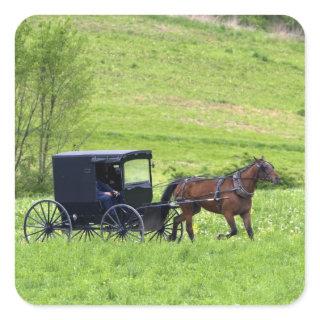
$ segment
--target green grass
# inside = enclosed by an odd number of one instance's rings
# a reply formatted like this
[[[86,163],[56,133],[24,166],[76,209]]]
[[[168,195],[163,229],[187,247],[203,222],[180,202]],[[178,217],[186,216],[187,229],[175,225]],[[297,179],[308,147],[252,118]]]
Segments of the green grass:
[[[253,224],[256,234],[254,243],[248,239],[239,220],[240,235],[226,241],[215,241],[216,234],[227,231],[226,223],[220,216],[201,213],[195,217],[196,242],[192,243],[186,238],[179,244],[165,243],[126,244],[104,243],[98,240],[91,243],[65,243],[60,241],[43,244],[27,245],[22,236],[23,215],[33,200],[47,196],[18,197],[16,205],[16,284],[18,292],[29,302],[39,304],[284,304],[292,302],[302,293],[304,282],[304,42],[296,39],[278,37],[262,31],[237,30],[213,24],[179,17],[139,16],[80,16],[71,18],[81,33],[89,39],[85,54],[92,63],[93,85],[92,97],[73,137],[64,149],[72,149],[74,142],[87,133],[91,134],[80,149],[151,149],[156,166],[153,172],[154,184],[172,179],[177,174],[222,174],[248,163],[250,157],[263,155],[274,165],[284,182],[281,189],[259,190],[253,200]],[[17,191],[20,195],[29,193],[27,186]],[[159,200],[160,190],[155,190],[155,200]],[[17,178],[18,188],[24,184]]]
[[[178,169],[183,167],[186,174],[201,174],[205,171],[218,175],[234,164],[238,164],[244,153],[257,157],[263,155],[274,164],[281,176],[290,178],[290,186],[301,187],[304,183],[304,66],[304,41],[277,37],[262,31],[237,30],[209,23],[195,21],[182,17],[144,16],[82,16],[71,18],[81,34],[88,38],[85,54],[92,64],[93,87],[91,99],[74,135],[63,149],[69,150],[86,134],[90,134],[89,138],[81,145],[81,149],[151,149],[156,163],[155,180],[167,180],[171,178],[168,169],[171,165]],[[26,191],[24,187],[20,194]]]
[[[255,241],[249,240],[239,219],[237,219],[240,234],[228,240],[219,241],[214,238],[218,233],[227,231],[226,224],[221,216],[202,212],[195,217],[196,242],[191,243],[185,234],[183,241],[179,244],[150,242],[141,244],[108,242],[97,239],[89,243],[73,241],[69,244],[59,239],[51,242],[29,245],[23,240],[22,233],[23,211],[27,209],[31,199],[22,199],[17,201],[16,284],[19,294],[29,302],[37,304],[181,304],[287,304],[298,298],[304,288],[304,206],[303,189],[274,191],[268,190],[258,191],[254,199],[253,222],[255,233]]]

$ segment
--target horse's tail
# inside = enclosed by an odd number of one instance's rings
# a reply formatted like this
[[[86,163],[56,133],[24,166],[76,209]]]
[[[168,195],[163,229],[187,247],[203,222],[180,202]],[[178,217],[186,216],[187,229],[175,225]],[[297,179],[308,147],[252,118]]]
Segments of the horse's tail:
[[[177,186],[181,181],[181,179],[176,179],[168,184],[163,193],[161,198],[161,202],[168,202],[170,200],[173,193]]]
[[[173,181],[169,184],[168,184],[163,193],[161,198],[161,202],[166,203],[171,199],[173,193],[177,186],[181,181],[181,179],[178,179]],[[164,218],[165,217],[166,217],[169,211],[170,207],[169,205],[167,206],[163,206],[161,211]]]

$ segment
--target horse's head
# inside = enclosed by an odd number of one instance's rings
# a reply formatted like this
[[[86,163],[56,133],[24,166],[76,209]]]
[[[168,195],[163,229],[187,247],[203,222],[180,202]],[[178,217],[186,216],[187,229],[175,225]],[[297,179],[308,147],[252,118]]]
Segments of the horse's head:
[[[277,184],[280,183],[280,178],[276,171],[275,171],[274,167],[271,163],[267,162],[263,157],[260,159],[255,159],[255,163],[254,163],[258,168],[258,177],[256,177],[260,180],[264,180],[272,182],[273,184]]]

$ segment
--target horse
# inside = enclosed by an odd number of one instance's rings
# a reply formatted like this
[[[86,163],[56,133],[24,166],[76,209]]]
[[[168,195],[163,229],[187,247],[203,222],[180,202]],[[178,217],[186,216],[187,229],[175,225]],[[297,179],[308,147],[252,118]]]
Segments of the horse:
[[[251,223],[251,214],[252,200],[258,179],[259,180],[271,181],[274,185],[280,183],[280,177],[276,172],[273,165],[266,161],[263,157],[259,159],[254,158],[253,162],[242,168],[221,177],[192,177],[176,179],[167,186],[160,201],[164,202],[175,201],[177,205],[181,208],[182,213],[174,218],[172,232],[168,239],[175,242],[176,238],[178,225],[186,220],[186,230],[191,241],[194,241],[194,236],[192,220],[194,215],[200,212],[201,208],[213,213],[223,214],[230,228],[229,232],[225,234],[219,234],[218,239],[234,237],[238,232],[234,217],[238,214],[242,218],[245,228],[250,239],[254,240],[254,234]]]

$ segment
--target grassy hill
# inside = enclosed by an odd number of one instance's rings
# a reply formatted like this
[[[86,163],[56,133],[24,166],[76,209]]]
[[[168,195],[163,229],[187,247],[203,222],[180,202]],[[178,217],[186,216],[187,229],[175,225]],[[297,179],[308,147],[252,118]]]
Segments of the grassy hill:
[[[178,175],[221,174],[248,163],[252,157],[264,155],[273,164],[283,180],[282,189],[258,190],[253,202],[253,226],[256,233],[256,242],[249,241],[238,219],[240,235],[228,241],[216,241],[214,235],[227,230],[225,220],[203,212],[195,217],[196,242],[192,243],[186,238],[179,244],[167,243],[124,244],[106,243],[99,240],[89,243],[72,242],[68,245],[59,241],[46,244],[27,245],[22,236],[23,215],[37,195],[16,199],[16,285],[20,295],[31,303],[54,304],[280,304],[293,302],[303,290],[304,278],[304,42],[300,39],[257,30],[235,29],[208,21],[199,21],[185,17],[141,16],[79,16],[71,18],[80,33],[89,38],[85,54],[92,63],[93,87],[92,96],[73,139],[69,141],[66,150],[72,149],[77,138],[89,135],[80,149],[152,149],[156,166],[153,173],[155,184],[169,180]],[[160,190],[156,190],[154,198],[159,198]]]
[[[170,177],[170,166],[187,174],[200,174],[205,173],[220,174],[234,165],[239,165],[250,156],[264,156],[273,163],[289,185],[303,185],[304,150],[304,43],[298,40],[284,39],[264,32],[230,29],[210,23],[196,21],[180,17],[79,17],[73,19],[79,30],[90,39],[86,54],[93,61],[94,91],[88,114],[83,121],[81,132],[95,130],[82,147],[88,149],[148,148],[153,150],[156,164],[155,175],[159,180]]]

